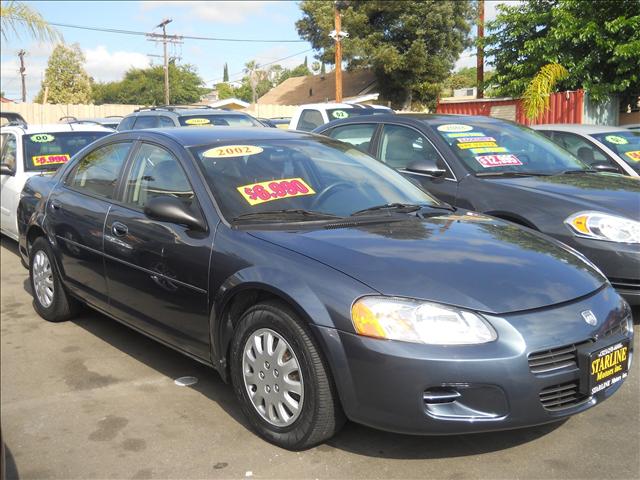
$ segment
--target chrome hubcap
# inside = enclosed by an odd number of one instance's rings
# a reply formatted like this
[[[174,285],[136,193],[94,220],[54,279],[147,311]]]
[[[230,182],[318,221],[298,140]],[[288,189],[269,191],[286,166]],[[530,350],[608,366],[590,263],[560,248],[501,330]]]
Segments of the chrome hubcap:
[[[275,426],[281,427],[291,425],[299,416],[302,409],[304,397],[304,390],[302,374],[297,358],[291,347],[283,337],[276,332],[270,329],[263,328],[256,331],[248,338],[244,346],[242,363],[244,384],[253,406],[263,419]]]
[[[39,302],[43,307],[48,308],[52,304],[54,297],[54,291],[53,274],[50,262],[45,252],[41,250],[35,253],[33,261],[32,276],[33,274],[33,283],[36,296]]]

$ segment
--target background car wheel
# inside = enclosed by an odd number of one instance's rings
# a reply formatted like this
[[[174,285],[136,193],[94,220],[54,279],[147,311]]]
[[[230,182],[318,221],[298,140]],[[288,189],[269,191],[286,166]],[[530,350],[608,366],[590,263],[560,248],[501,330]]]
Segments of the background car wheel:
[[[244,412],[255,430],[265,439],[281,447],[293,450],[305,449],[329,439],[343,426],[344,418],[330,373],[307,328],[286,305],[275,301],[258,304],[244,313],[236,328],[231,348],[231,377],[236,395],[240,401]]]
[[[34,307],[38,314],[47,321],[60,322],[72,318],[78,310],[78,302],[69,296],[62,286],[53,258],[53,252],[46,238],[40,237],[33,244],[30,251],[30,260],[29,264],[30,282],[34,298]]]

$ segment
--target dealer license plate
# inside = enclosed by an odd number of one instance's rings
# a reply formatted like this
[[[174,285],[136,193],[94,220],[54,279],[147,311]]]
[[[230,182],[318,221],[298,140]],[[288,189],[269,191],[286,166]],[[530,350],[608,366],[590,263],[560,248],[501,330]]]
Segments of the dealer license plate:
[[[588,394],[592,395],[613,385],[621,381],[626,378],[628,374],[629,354],[629,340],[622,340],[612,345],[600,349],[590,354],[587,364],[588,371]]]

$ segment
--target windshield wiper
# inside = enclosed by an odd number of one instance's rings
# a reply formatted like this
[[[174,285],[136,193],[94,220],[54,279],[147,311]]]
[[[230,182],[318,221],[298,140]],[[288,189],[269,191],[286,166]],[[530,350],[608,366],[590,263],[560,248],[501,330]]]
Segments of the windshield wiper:
[[[598,170],[592,169],[581,169],[583,170],[577,169],[573,169],[575,170],[566,170],[558,173],[561,174],[573,174],[592,173],[599,173]]]
[[[350,216],[358,216],[373,212],[388,212],[393,211],[401,213],[409,213],[416,212],[424,208],[430,208],[440,210],[455,211],[455,208],[448,205],[411,204],[403,203],[389,203],[371,207],[353,212]]]
[[[549,176],[552,174],[541,172],[479,172],[474,174],[477,177],[504,176]]]
[[[342,218],[340,216],[328,213],[316,211],[312,211],[303,209],[283,209],[279,210],[274,210],[258,212],[250,212],[239,215],[233,218],[232,221],[237,221],[261,219],[273,217],[293,216],[299,216],[308,219],[331,219]]]

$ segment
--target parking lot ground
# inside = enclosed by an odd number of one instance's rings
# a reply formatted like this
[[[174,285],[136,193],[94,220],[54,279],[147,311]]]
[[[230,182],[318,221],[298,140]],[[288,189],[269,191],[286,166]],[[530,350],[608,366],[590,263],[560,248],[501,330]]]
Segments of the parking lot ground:
[[[416,437],[387,433],[350,423],[330,442],[304,452],[289,452],[267,444],[249,430],[229,386],[223,383],[217,373],[89,309],[76,320],[59,324],[46,323],[32,309],[26,270],[20,265],[15,242],[2,237],[0,253],[1,261],[1,413],[2,435],[7,447],[8,478],[282,478],[517,478],[628,479],[640,477],[640,362],[634,362],[632,373],[621,390],[605,403],[563,423],[515,431],[450,437]],[[173,379],[187,375],[196,376],[200,381],[193,387],[176,387]],[[638,320],[636,311],[636,353],[638,349]]]

